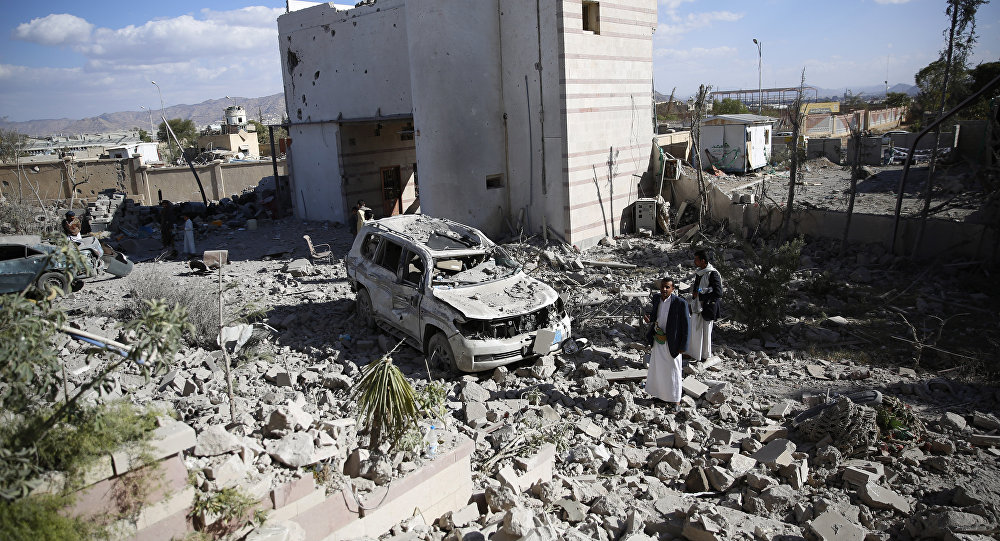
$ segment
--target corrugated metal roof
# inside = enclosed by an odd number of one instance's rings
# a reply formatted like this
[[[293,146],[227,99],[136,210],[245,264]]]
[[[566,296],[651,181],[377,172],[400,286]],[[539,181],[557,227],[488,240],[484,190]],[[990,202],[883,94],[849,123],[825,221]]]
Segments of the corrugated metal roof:
[[[747,124],[753,124],[774,123],[777,119],[770,117],[752,114],[727,114],[721,115],[710,116],[705,120],[721,119],[732,123]]]

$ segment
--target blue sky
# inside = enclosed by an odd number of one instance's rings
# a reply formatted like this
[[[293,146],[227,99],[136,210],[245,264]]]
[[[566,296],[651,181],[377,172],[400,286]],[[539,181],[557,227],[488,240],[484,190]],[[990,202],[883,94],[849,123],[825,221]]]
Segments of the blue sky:
[[[210,3],[175,0],[171,2],[99,1],[88,2],[0,0],[0,116],[14,121],[47,118],[81,118],[110,112],[139,110],[140,105],[158,110],[160,99],[150,79],[158,82],[166,105],[194,103],[226,96],[255,97],[281,92],[281,77],[275,18],[284,11],[284,1],[215,1]],[[762,45],[764,87],[795,86],[804,67],[807,84],[824,88],[857,88],[882,84],[888,67],[889,84],[913,83],[913,74],[936,57],[943,45],[942,32],[948,24],[944,0],[846,0],[836,3],[813,0],[760,0],[755,2],[720,0],[659,0],[659,25],[653,39],[655,88],[666,95],[676,86],[678,97],[689,97],[702,82],[718,89],[757,88],[757,38]],[[973,62],[1000,60],[1000,5],[996,2],[980,8],[977,20],[979,39]]]

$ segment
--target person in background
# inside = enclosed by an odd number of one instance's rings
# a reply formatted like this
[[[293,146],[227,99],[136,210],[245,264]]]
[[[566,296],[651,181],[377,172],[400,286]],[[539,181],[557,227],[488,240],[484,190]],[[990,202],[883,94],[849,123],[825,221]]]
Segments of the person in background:
[[[654,298],[651,314],[645,315],[650,324],[645,340],[651,349],[646,387],[646,392],[652,396],[668,403],[670,410],[675,411],[681,398],[683,377],[681,355],[687,349],[689,324],[687,302],[681,297],[674,294],[675,288],[673,278],[665,277],[660,280],[660,295]]]
[[[368,219],[371,209],[367,207],[364,200],[359,200],[358,202],[356,214],[356,227],[355,234],[360,231],[363,225]]]
[[[184,234],[184,253],[189,256],[195,255],[196,249],[194,239],[194,230],[193,223],[189,216],[182,214],[181,218],[183,222]]]
[[[89,235],[93,232],[91,224],[91,214],[90,209],[91,208],[87,207],[82,218],[81,223],[81,235]]]
[[[82,224],[74,211],[70,210],[66,212],[61,224],[63,232],[72,240],[80,240],[82,236],[81,235]]]
[[[696,276],[693,287],[691,308],[692,312],[691,322],[689,355],[696,361],[702,361],[708,359],[712,354],[712,332],[714,320],[718,317],[723,293],[721,274],[711,265],[707,253],[703,250],[697,250],[694,256],[694,265],[698,268],[695,272]]]
[[[160,220],[161,240],[163,248],[173,250],[174,238],[173,232],[174,220],[174,211],[172,203],[167,200],[160,201]]]

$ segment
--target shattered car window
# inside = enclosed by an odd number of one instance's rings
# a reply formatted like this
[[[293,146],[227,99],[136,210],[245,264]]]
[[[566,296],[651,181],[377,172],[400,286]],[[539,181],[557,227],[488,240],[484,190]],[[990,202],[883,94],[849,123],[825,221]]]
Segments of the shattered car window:
[[[476,254],[454,257],[442,257],[434,259],[433,284],[457,286],[487,283],[512,276],[519,271],[520,265],[499,246],[494,246],[488,251]]]

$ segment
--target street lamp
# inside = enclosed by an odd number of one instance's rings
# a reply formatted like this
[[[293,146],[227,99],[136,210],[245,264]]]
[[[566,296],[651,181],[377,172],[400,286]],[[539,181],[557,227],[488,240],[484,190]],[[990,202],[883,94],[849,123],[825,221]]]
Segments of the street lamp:
[[[168,123],[165,117],[164,108],[164,104],[161,90],[159,86],[155,81],[150,81],[157,89],[160,101],[161,107],[161,116],[166,127]],[[168,144],[168,148],[172,151],[172,143],[169,136],[169,129],[165,128],[166,136]]]
[[[752,42],[757,46],[758,50],[758,91],[759,97],[758,110],[758,114],[762,114],[762,105],[763,101],[762,94],[761,73],[762,59],[762,47],[761,43],[755,37]]]
[[[151,130],[150,131],[150,136],[151,138],[154,132],[155,132],[150,110],[146,107],[142,105],[140,105],[140,109],[148,111],[147,112],[148,116]]]

